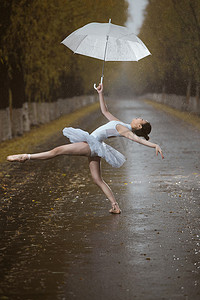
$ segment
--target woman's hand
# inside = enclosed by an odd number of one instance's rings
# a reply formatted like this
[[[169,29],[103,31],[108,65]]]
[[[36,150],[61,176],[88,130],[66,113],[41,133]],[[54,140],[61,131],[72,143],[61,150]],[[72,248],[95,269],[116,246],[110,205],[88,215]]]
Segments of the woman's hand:
[[[97,91],[99,94],[103,92],[103,84],[99,84],[98,88],[97,86]]]
[[[164,157],[161,149],[159,145],[156,145],[155,150],[156,148],[156,153],[157,157],[159,152],[162,158],[163,160],[164,158]]]

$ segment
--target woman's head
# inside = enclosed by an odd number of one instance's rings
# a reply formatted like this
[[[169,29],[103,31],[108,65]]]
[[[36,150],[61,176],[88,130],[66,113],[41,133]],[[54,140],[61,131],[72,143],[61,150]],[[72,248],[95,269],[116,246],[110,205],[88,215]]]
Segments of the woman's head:
[[[144,120],[141,118],[136,118],[132,120],[131,124],[132,130],[136,135],[140,137],[140,136],[146,138],[144,139],[149,140],[149,136],[148,135],[150,134],[151,130],[151,125],[148,121]]]

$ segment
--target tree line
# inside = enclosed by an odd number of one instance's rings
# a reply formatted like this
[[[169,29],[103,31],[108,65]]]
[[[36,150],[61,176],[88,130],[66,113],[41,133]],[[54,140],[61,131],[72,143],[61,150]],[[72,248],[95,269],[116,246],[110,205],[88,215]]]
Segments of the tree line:
[[[72,0],[1,0],[0,7],[0,110],[11,106],[14,108],[21,108],[24,102],[50,102],[62,98],[85,94],[91,92],[93,80],[99,80],[101,73],[101,66],[100,61],[93,59],[73,54],[70,50],[60,43],[65,37],[75,30],[84,25],[91,22],[107,22],[111,17],[113,23],[123,25],[127,18],[128,3],[124,0],[118,0],[117,3],[113,0]]]
[[[126,67],[126,74],[123,75],[126,77],[128,88],[133,92],[140,93],[153,92],[160,93],[164,92],[169,94],[186,95],[190,98],[190,95],[199,97],[200,69],[200,57],[199,53],[200,45],[200,0],[149,0],[146,8],[144,12],[144,21],[140,31],[139,36],[149,49],[152,55],[147,57],[136,63],[129,63]]]

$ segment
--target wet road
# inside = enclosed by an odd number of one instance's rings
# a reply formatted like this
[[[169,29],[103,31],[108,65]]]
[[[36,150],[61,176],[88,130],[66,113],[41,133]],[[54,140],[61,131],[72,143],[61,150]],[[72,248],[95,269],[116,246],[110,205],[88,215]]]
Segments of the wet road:
[[[122,209],[122,215],[110,215],[108,211],[110,207],[109,203],[101,192],[92,182],[88,169],[87,158],[67,157],[60,157],[44,162],[28,162],[24,164],[6,164],[1,172],[1,222],[0,299],[53,299],[65,300],[72,299],[100,300],[108,299],[112,300],[152,299],[193,300],[200,299],[200,254],[199,207],[200,172],[199,165],[200,132],[191,126],[140,101],[125,100],[121,102],[115,102],[111,110],[121,119],[128,122],[134,117],[140,116],[151,121],[153,128],[151,140],[160,144],[165,154],[165,160],[156,157],[154,150],[122,139],[109,140],[109,143],[125,154],[128,161],[119,169],[111,168],[106,162],[102,163],[104,178],[113,190]],[[65,138],[59,134],[46,143],[37,147],[36,151],[43,151],[66,142]],[[83,129],[90,130],[105,122],[104,117],[98,117],[80,124]]]

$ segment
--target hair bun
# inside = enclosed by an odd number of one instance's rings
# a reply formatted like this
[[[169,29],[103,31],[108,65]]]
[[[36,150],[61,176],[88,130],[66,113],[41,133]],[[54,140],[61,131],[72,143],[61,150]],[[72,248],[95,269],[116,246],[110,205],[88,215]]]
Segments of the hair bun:
[[[142,128],[134,130],[134,132],[137,136],[141,137],[140,136],[147,140],[147,141],[149,140],[149,136],[148,135],[151,131],[151,124],[148,122],[144,123],[146,124],[142,124]]]

